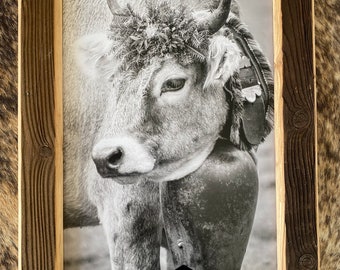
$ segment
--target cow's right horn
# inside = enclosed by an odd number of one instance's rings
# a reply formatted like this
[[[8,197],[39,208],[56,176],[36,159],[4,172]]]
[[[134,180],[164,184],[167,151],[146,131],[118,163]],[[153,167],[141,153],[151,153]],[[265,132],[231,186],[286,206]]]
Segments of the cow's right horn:
[[[221,0],[218,7],[213,11],[211,15],[204,20],[200,22],[200,29],[208,30],[211,34],[213,34],[217,32],[225,23],[229,15],[231,3],[231,0]]]
[[[119,12],[120,9],[121,11],[121,8],[116,0],[107,0],[107,3],[109,7],[112,14],[115,14]]]

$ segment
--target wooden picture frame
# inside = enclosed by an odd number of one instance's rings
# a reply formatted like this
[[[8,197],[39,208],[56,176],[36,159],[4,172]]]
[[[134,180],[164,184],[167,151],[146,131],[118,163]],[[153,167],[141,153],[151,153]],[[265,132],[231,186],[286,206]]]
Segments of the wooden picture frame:
[[[62,60],[61,42],[62,14],[62,0],[21,0],[19,4],[19,204],[19,269],[63,269],[63,252],[62,157]],[[278,255],[278,269],[316,269],[318,265],[317,204],[316,108],[314,42],[314,1],[274,0],[275,70],[275,114],[276,148]]]

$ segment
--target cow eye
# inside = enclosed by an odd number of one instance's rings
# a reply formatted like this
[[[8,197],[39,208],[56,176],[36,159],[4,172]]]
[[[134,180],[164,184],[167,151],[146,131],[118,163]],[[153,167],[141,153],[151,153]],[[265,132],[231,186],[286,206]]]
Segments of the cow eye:
[[[186,80],[187,79],[180,78],[178,79],[170,79],[164,82],[162,86],[161,93],[177,91],[183,88],[185,84]]]

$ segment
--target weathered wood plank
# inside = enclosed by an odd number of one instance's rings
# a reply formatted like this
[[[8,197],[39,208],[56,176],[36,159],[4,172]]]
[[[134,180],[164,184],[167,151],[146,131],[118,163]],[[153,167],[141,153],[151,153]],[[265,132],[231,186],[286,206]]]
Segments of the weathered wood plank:
[[[340,64],[339,60],[340,42],[339,36],[340,30],[340,2],[336,0],[317,0],[315,3],[315,34],[316,56],[316,77],[318,120],[318,183],[319,191],[318,195],[319,207],[319,239],[320,261],[320,269],[325,270],[338,269],[340,262],[340,243],[339,239],[340,235],[340,168],[340,110]]]
[[[315,148],[315,96],[314,89],[313,14],[313,0],[300,1],[292,0],[282,0],[283,42],[283,92],[284,148],[285,203],[286,243],[286,257],[287,269],[316,269],[318,260],[317,253],[316,197]]]
[[[18,17],[18,9],[16,0],[2,0],[0,3],[0,269],[16,269],[18,252],[17,248],[18,234],[18,214],[17,161],[17,104],[17,84],[18,80],[17,76],[17,33],[18,27],[17,23]]]
[[[273,17],[274,22],[273,25],[274,49],[274,81],[275,85],[274,98],[275,109],[274,120],[275,144],[275,154],[276,164],[275,168],[276,180],[276,200],[277,234],[277,260],[278,270],[286,270],[286,240],[285,217],[285,193],[284,170],[284,142],[283,131],[284,127],[283,118],[283,100],[282,96],[283,86],[283,63],[282,44],[283,40],[282,25],[281,0],[274,0],[273,11],[274,12]]]
[[[63,232],[64,228],[63,219],[63,75],[63,45],[62,47],[63,39],[63,0],[54,0],[54,71],[55,77],[54,90],[55,108],[54,117],[56,130],[55,143],[55,166],[56,170],[55,179],[56,179],[55,186],[55,219],[56,247],[55,260],[54,265],[55,269],[63,269],[64,262],[63,259],[63,252],[64,248],[63,243]]]
[[[20,222],[21,237],[20,250],[20,260],[19,264],[22,269],[54,269],[54,265],[56,249],[55,222],[55,159],[54,155],[55,149],[55,125],[54,80],[53,13],[53,0],[23,0],[21,4],[19,57],[20,61],[19,72],[20,93],[19,100],[21,116],[21,120],[19,124],[20,134],[21,167],[20,172],[21,211]]]

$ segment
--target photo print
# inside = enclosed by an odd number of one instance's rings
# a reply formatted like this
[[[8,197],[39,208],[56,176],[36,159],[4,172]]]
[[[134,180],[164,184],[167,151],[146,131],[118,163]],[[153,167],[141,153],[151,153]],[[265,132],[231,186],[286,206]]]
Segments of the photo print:
[[[86,269],[124,269],[128,270],[221,269],[276,269],[275,169],[273,122],[274,107],[272,15],[272,1],[222,0],[127,0],[63,0],[63,44],[64,172],[64,264],[65,270]]]

